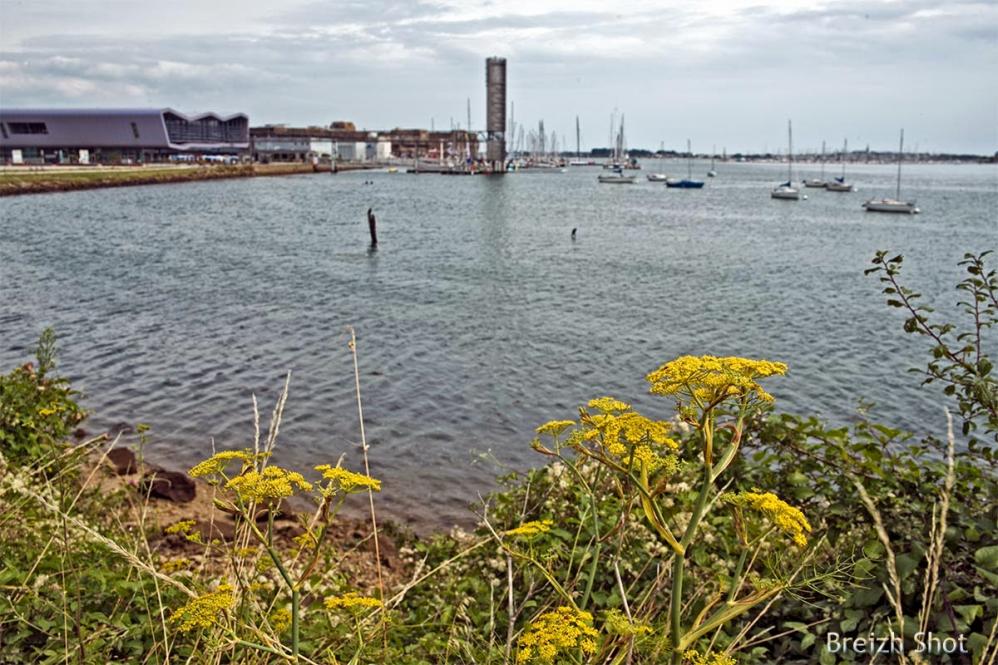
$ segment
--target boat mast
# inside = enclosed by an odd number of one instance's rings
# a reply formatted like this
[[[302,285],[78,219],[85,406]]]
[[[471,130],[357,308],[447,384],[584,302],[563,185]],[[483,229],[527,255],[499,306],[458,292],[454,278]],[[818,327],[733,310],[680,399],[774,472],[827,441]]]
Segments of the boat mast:
[[[824,180],[825,174],[825,142],[823,139],[822,146],[821,171],[821,180]]]
[[[691,142],[689,138],[687,141],[688,167],[688,179],[692,181],[692,161]]]
[[[844,141],[843,151],[841,157],[841,178],[844,183],[845,165],[846,157],[848,153],[848,143],[847,138]]]
[[[788,180],[788,184],[792,187],[792,160],[793,156],[792,139],[792,127],[791,122],[788,118]]]
[[[900,194],[901,170],[903,154],[903,141],[904,131],[902,127],[900,134],[900,139],[898,159],[897,184],[896,187],[896,200],[901,201]]]
[[[577,152],[576,156],[578,162],[581,158],[580,141],[580,128],[579,117],[577,114],[576,119],[576,130],[577,148]]]
[[[712,146],[712,151],[711,168],[712,172],[715,168],[716,146],[716,144]]]

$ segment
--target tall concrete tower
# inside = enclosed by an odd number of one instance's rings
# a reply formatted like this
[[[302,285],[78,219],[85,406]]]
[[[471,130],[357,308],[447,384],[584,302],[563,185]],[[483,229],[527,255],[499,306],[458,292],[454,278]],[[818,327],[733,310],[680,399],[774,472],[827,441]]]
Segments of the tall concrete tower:
[[[505,172],[506,144],[505,136],[506,126],[506,58],[491,57],[486,60],[486,90],[487,94],[486,143],[486,158],[494,172]]]

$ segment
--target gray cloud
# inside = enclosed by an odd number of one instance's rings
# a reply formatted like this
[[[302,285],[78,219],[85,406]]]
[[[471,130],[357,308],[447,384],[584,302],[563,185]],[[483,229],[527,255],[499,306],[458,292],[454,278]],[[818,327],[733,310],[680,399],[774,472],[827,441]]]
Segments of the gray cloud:
[[[370,127],[463,123],[468,96],[479,125],[483,108],[483,56],[497,54],[510,58],[510,92],[520,120],[533,122],[542,117],[561,134],[572,130],[576,113],[582,116],[589,144],[602,144],[610,111],[616,107],[627,113],[631,145],[681,145],[689,135],[705,149],[708,142],[748,151],[780,146],[786,117],[793,116],[803,147],[849,138],[888,147],[902,124],[914,141],[929,149],[989,152],[998,147],[995,85],[997,7],[990,3],[931,0],[813,3],[789,10],[774,1],[749,8],[718,0],[697,5],[639,0],[622,9],[605,3],[487,2],[300,2],[278,10],[259,1],[203,3],[179,0],[171,14],[159,6],[103,0],[84,4],[59,1],[44,4],[5,2],[0,10],[0,91],[3,105],[169,105],[185,110],[246,111],[254,122],[324,123],[339,117]],[[239,19],[228,23],[220,18],[233,11]]]

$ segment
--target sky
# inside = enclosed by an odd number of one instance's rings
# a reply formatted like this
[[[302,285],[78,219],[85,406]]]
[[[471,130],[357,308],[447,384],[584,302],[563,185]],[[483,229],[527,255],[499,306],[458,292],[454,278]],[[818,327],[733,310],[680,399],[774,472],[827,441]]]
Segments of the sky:
[[[906,150],[991,154],[998,150],[998,2],[958,0],[809,0],[805,2],[690,0],[679,2],[584,0],[283,0],[0,0],[0,107],[114,107],[169,106],[181,111],[246,112],[253,124],[327,125],[334,120],[349,120],[366,129],[467,126],[467,104],[470,97],[473,129],[485,127],[484,57],[507,57],[509,93],[517,122],[534,128],[540,119],[574,150],[576,115],[581,119],[583,149],[608,145],[611,114],[625,115],[627,143],[632,147],[684,149],[688,137],[695,151],[760,152],[787,149],[787,119],[793,120],[795,151],[818,150],[824,140],[833,151],[848,137],[850,148],[896,149],[899,129],[905,128]]]

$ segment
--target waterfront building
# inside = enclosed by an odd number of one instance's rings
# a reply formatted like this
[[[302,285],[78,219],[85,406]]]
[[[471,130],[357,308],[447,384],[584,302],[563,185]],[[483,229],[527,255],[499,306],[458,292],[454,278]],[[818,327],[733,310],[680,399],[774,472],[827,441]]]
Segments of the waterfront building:
[[[250,129],[251,145],[251,154],[254,161],[265,162],[293,162],[330,161],[336,154],[336,143],[334,132],[327,128],[317,127],[294,128],[283,125],[267,125],[262,127],[254,127]]]
[[[103,109],[0,109],[0,162],[7,164],[82,164],[141,163],[180,160],[235,158],[249,148],[249,120],[246,114],[219,115],[214,113],[185,114],[170,108]]]

